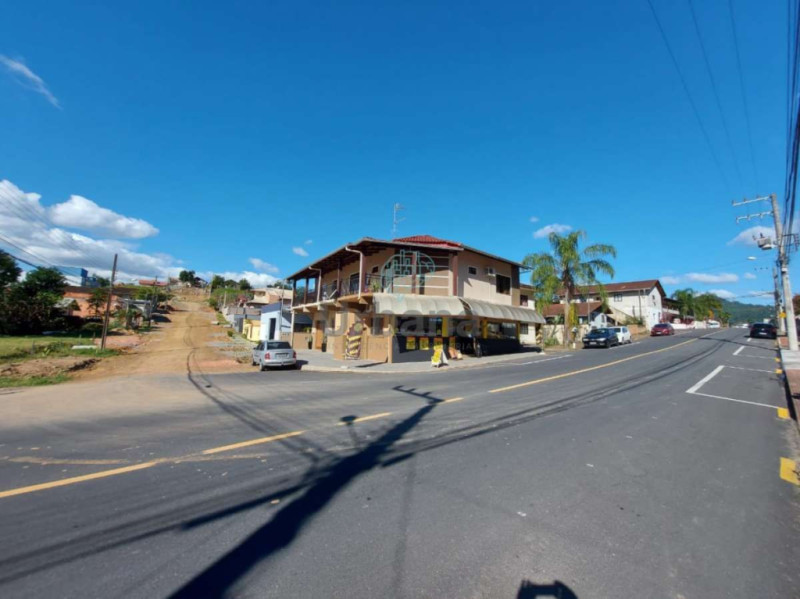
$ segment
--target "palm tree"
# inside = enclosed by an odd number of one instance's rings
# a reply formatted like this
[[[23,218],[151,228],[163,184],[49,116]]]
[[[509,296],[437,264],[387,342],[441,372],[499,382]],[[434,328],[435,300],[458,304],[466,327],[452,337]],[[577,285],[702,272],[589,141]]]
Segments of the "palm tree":
[[[678,302],[678,308],[681,318],[685,318],[687,316],[694,316],[695,310],[695,291],[689,287],[685,289],[676,290],[672,295],[673,299]]]
[[[694,301],[697,315],[705,320],[714,316],[714,314],[722,311],[722,302],[719,297],[711,293],[704,293],[695,297]]]
[[[613,278],[615,270],[605,256],[616,258],[616,249],[610,244],[592,244],[580,250],[580,241],[586,238],[586,231],[578,230],[562,236],[557,233],[550,233],[548,238],[551,248],[551,253],[543,252],[529,254],[523,260],[523,265],[531,269],[531,284],[534,289],[534,299],[540,305],[552,303],[554,296],[562,289],[565,297],[564,310],[565,333],[564,338],[565,347],[569,343],[571,334],[569,328],[571,301],[581,292],[582,286],[599,286],[601,297],[605,297],[605,291],[597,277],[601,273]]]

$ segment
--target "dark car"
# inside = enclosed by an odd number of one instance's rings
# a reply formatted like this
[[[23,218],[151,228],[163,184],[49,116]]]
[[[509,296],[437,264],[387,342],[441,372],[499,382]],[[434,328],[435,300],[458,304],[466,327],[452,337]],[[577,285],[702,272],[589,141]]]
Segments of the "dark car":
[[[674,335],[675,331],[671,324],[665,323],[660,323],[653,326],[650,332],[651,336],[659,336]]]
[[[613,329],[607,328],[600,328],[591,331],[582,338],[584,348],[595,347],[603,347],[608,348],[620,344],[616,333]]]
[[[768,323],[756,323],[750,326],[749,337],[754,338],[762,338],[777,339],[777,331],[775,325]]]

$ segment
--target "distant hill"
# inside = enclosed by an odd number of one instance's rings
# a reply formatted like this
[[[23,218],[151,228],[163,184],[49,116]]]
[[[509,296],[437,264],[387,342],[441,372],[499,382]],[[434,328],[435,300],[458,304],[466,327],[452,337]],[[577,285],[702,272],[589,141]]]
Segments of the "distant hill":
[[[722,300],[723,310],[731,314],[731,324],[746,322],[750,323],[763,321],[765,319],[775,318],[774,306],[750,304],[736,301],[724,300]]]

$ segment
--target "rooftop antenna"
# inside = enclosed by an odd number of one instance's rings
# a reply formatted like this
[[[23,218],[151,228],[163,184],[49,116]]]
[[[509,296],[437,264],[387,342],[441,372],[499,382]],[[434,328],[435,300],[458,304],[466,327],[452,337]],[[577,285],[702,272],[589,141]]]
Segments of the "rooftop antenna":
[[[401,204],[395,203],[393,206],[393,215],[392,234],[392,238],[395,238],[397,234],[397,225],[401,222],[405,220],[405,218],[398,218],[398,212],[405,209]]]

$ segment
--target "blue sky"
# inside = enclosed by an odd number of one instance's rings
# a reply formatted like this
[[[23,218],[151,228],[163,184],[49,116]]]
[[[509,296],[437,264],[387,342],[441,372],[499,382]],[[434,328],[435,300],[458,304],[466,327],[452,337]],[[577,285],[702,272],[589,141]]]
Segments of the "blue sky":
[[[314,258],[360,236],[390,237],[392,204],[405,205],[399,235],[428,234],[456,240],[514,259],[548,247],[535,231],[554,224],[587,230],[589,239],[617,246],[616,280],[674,276],[667,288],[721,289],[736,297],[771,287],[770,254],[730,240],[758,222],[736,225],[731,199],[783,190],[786,116],[786,10],[784,4],[733,0],[755,154],[751,156],[727,2],[694,2],[733,144],[727,144],[687,2],[653,1],[714,148],[706,144],[646,0],[609,2],[436,3],[218,3],[11,3],[0,20],[0,179],[7,179],[6,190],[42,218],[33,231],[0,223],[0,233],[47,260],[101,267],[115,250],[123,252],[120,269],[128,275],[164,275],[183,266],[202,272],[248,273],[256,282],[287,274]],[[64,245],[63,230],[81,234]]]

